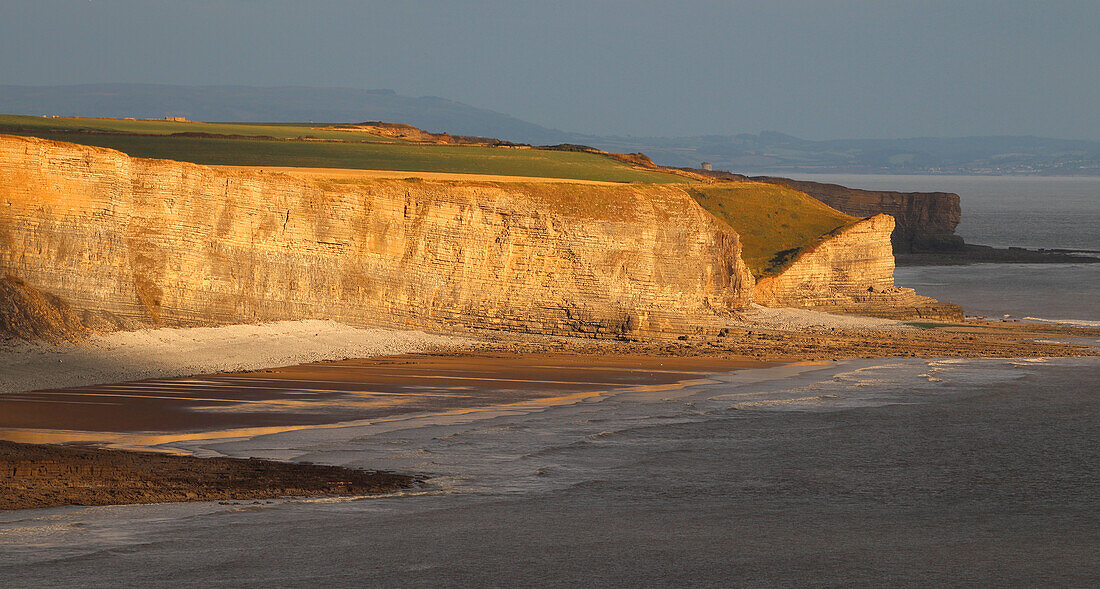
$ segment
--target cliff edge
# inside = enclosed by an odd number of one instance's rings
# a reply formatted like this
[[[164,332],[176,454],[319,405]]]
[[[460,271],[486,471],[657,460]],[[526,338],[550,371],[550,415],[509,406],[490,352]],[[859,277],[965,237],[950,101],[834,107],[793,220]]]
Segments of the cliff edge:
[[[842,212],[859,217],[869,217],[879,214],[887,214],[894,217],[896,224],[891,236],[894,253],[939,252],[952,252],[963,249],[963,239],[953,233],[961,218],[960,196],[956,194],[939,192],[925,193],[907,193],[888,191],[874,191],[850,188],[840,185],[797,180],[775,177],[755,177],[756,180],[787,186],[801,191]]]
[[[896,287],[893,282],[894,261],[891,238],[896,223],[890,215],[880,214],[838,229],[819,243],[801,252],[782,272],[758,279],[754,291],[754,299],[765,306],[800,307],[836,313],[848,313],[896,319],[920,318],[929,319],[962,320],[962,307],[918,295],[911,289]]]
[[[933,253],[961,252],[965,246],[962,238],[953,233],[961,219],[960,197],[955,193],[874,191],[851,188],[840,185],[769,176],[748,176],[725,171],[677,168],[681,172],[705,177],[739,181],[756,181],[790,188],[801,192],[845,214],[864,219],[879,214],[888,214],[895,218],[895,227],[891,237],[894,254]]]
[[[682,188],[657,185],[588,186],[561,184],[377,180],[349,182],[298,179],[279,174],[231,171],[173,161],[137,159],[112,150],[32,138],[0,136],[0,271],[73,315],[142,326],[199,326],[295,319],[330,319],[349,324],[441,329],[456,326],[606,337],[689,331],[722,324],[724,314],[749,304],[754,280],[740,258],[741,244],[736,232],[701,209]]]

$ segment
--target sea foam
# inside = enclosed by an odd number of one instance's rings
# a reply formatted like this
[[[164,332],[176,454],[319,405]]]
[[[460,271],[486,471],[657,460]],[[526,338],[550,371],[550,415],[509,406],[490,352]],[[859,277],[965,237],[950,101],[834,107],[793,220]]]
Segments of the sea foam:
[[[1096,320],[1066,319],[1052,319],[1027,316],[1023,320],[1037,322],[1062,324],[1080,327],[1100,327],[1100,321]]]

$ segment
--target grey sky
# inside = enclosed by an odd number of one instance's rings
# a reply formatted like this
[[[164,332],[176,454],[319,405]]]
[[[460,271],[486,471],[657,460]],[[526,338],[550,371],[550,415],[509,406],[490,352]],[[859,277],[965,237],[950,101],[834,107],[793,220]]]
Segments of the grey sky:
[[[105,82],[331,86],[392,89],[402,94],[441,96],[564,130],[604,134],[663,135],[725,134],[774,130],[812,139],[1020,134],[1098,140],[1100,131],[1100,3],[1018,0],[754,2],[559,1],[403,2],[310,1],[2,0],[0,7],[0,84],[51,85]]]

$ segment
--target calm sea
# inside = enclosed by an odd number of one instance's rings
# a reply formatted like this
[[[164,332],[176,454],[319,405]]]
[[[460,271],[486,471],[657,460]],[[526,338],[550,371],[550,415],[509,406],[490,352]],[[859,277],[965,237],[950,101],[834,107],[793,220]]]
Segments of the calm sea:
[[[476,413],[378,426],[311,430],[236,440],[195,442],[195,450],[237,456],[271,457],[422,473],[433,478],[423,492],[383,498],[276,502],[252,505],[186,504],[33,510],[0,514],[0,586],[13,587],[68,586],[292,587],[669,586],[900,586],[1097,587],[1100,578],[1100,361],[1087,359],[927,359],[901,358],[778,367],[725,374],[683,388],[628,392],[578,404],[479,418]],[[1084,265],[904,269],[899,281],[964,302],[974,312],[1096,319],[1096,277]],[[949,190],[963,194],[964,216],[982,210],[970,187],[1004,187],[1017,208],[986,209],[1018,227],[1014,232],[985,232],[968,217],[966,239],[993,244],[1096,248],[1095,204],[1057,217],[1072,230],[1064,238],[1032,214],[1059,210],[1018,196],[1016,179],[901,178],[896,181],[865,179],[847,184],[908,190]],[[1093,181],[1042,179],[1023,182],[1048,201],[1061,185],[1098,185]]]

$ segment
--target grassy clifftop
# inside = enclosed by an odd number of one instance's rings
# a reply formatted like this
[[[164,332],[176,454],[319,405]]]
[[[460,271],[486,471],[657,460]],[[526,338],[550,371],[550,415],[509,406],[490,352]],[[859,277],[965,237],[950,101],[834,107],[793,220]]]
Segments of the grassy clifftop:
[[[721,182],[707,185],[693,185],[688,190],[698,203],[715,216],[729,224],[742,237],[742,258],[757,278],[776,274],[784,269],[800,251],[821,241],[831,232],[856,222],[857,218],[840,212],[796,190],[778,185],[756,182]]]
[[[393,125],[271,124],[249,123],[206,123],[151,120],[56,118],[0,115],[0,133],[17,134],[114,149],[135,157],[184,161],[198,164],[474,174],[677,185],[714,216],[728,224],[741,236],[743,259],[757,278],[773,275],[785,268],[801,250],[819,243],[826,235],[857,220],[789,187],[759,182],[738,181],[703,183],[656,168],[642,155],[636,163],[627,156],[614,156],[575,146],[542,149],[519,146],[464,145],[431,143],[440,137],[431,134],[371,133],[376,128],[407,128]],[[588,211],[593,206],[587,188],[562,185],[553,190],[559,199],[544,206]]]
[[[46,117],[15,115],[0,115],[0,128],[6,131],[17,130],[24,133],[74,132],[91,134],[114,133],[153,135],[169,135],[181,133],[199,133],[262,138],[293,139],[306,137],[329,140],[366,141],[389,143],[399,141],[393,138],[359,131],[331,129],[328,124],[304,123],[234,123],[155,120],[67,117]]]
[[[165,159],[211,165],[314,167],[485,174],[625,182],[670,183],[685,182],[683,177],[654,170],[644,170],[599,154],[580,152],[464,145],[437,145],[404,141],[354,130],[340,130],[325,124],[287,124],[209,123],[108,119],[51,118],[0,115],[0,132],[30,136],[114,149],[135,157]]]

